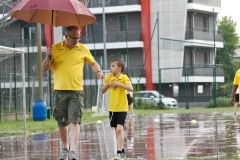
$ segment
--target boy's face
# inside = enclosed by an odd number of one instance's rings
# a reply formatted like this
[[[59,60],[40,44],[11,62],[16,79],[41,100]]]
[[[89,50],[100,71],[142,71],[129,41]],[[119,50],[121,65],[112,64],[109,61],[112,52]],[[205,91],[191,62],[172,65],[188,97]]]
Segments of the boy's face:
[[[110,73],[114,75],[118,74],[116,73],[121,73],[121,69],[123,69],[117,65],[117,62],[112,62],[110,66]]]

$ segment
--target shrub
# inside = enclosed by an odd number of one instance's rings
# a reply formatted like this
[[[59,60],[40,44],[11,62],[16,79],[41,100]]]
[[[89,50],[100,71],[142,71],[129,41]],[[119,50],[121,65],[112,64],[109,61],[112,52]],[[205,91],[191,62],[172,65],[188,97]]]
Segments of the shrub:
[[[228,98],[220,97],[216,99],[216,106],[219,108],[230,107],[230,99]],[[206,108],[214,108],[213,101],[212,99],[207,105]]]
[[[147,103],[142,101],[142,99],[137,99],[136,101],[135,99],[134,108],[136,109],[151,110],[157,110],[155,109],[159,110],[157,109],[163,110],[170,109],[168,108],[162,103],[162,108],[160,109],[160,103],[157,104],[157,105],[153,103]]]

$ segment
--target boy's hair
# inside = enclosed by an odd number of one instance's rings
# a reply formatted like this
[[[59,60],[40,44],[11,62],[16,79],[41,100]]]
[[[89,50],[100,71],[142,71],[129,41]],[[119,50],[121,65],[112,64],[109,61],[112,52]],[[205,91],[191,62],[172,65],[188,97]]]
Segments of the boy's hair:
[[[116,62],[117,62],[118,67],[122,67],[121,72],[123,72],[125,68],[125,63],[122,59],[116,58],[118,59],[113,59],[111,62],[111,63]]]

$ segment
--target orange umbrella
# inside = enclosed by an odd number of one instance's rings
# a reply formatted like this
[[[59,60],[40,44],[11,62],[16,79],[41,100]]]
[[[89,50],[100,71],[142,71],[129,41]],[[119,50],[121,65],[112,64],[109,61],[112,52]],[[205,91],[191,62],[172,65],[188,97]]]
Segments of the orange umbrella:
[[[72,25],[76,26],[80,28],[86,25],[90,24],[94,24],[96,23],[96,19],[95,17],[85,5],[81,2],[77,0],[23,0],[20,2],[8,12],[12,19],[13,18],[19,19],[31,23],[37,23],[48,24],[54,26],[68,26]]]

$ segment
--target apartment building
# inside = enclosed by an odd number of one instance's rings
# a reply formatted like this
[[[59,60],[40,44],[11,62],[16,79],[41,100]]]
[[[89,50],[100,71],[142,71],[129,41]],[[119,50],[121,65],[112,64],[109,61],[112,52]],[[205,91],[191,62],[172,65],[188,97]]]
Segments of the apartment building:
[[[179,106],[185,106],[186,99],[194,105],[205,105],[212,97],[214,93],[213,89],[216,82],[224,82],[223,69],[221,64],[215,64],[216,48],[223,48],[223,43],[217,25],[218,13],[221,13],[221,0],[104,0],[104,9],[102,6],[102,0],[89,0],[88,7],[97,19],[97,24],[93,25],[89,25],[81,29],[82,34],[80,42],[88,46],[98,63],[104,68],[105,63],[109,66],[110,61],[115,58],[122,58],[126,63],[126,69],[124,73],[128,74],[133,77],[133,84],[140,84],[142,90],[158,90],[165,95],[176,98],[180,104]],[[19,35],[21,39],[32,41],[36,44],[33,37],[35,36],[35,25],[20,21],[15,21],[0,30],[2,35],[7,36]],[[64,27],[56,27],[54,30],[54,41],[58,42],[64,39]],[[51,36],[42,28],[43,38]],[[103,17],[105,20],[106,31],[103,31]],[[103,40],[103,33],[106,37],[106,44]],[[85,81],[86,86],[91,82]],[[90,80],[91,76],[85,77]],[[42,41],[45,47],[44,38]],[[104,61],[106,55],[107,62]]]

